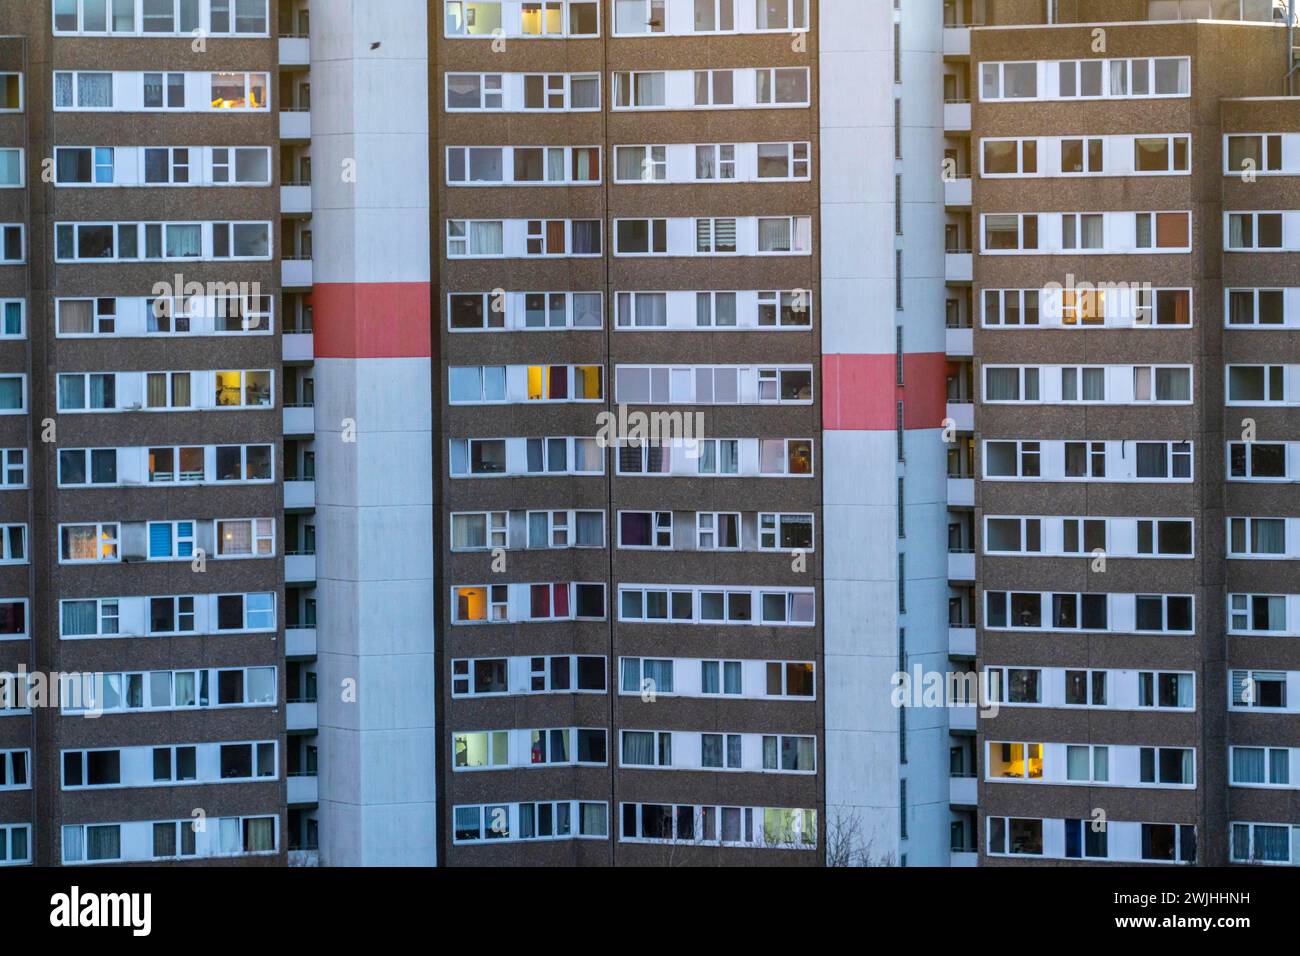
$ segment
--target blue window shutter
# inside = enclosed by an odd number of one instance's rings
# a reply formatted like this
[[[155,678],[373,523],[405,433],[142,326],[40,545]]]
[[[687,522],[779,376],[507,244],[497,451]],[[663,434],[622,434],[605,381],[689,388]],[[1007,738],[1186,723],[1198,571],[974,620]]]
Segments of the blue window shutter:
[[[170,557],[172,553],[171,539],[171,526],[166,523],[154,523],[149,526],[149,557],[154,558],[161,558]]]

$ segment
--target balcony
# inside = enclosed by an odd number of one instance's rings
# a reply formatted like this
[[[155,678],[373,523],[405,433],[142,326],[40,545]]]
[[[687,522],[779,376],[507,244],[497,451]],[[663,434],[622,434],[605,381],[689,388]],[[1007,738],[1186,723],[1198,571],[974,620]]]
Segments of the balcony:
[[[975,806],[977,802],[977,778],[973,776],[964,776],[952,775],[950,779],[950,804],[958,806]]]
[[[950,507],[974,507],[975,480],[971,478],[959,477],[948,477],[947,482],[947,502]]]
[[[282,337],[282,351],[283,361],[287,363],[310,363],[314,361],[314,337],[312,332],[286,331]]]
[[[315,434],[314,421],[314,405],[286,405],[283,410],[284,414],[284,434],[289,437],[300,436],[311,436]]]
[[[959,328],[949,327],[945,331],[946,354],[950,356],[968,357],[973,355],[973,331],[971,327]]]
[[[280,139],[286,141],[309,141],[311,137],[311,119],[309,110],[301,109],[281,109],[279,114],[280,118]],[[969,129],[969,119],[967,126]]]
[[[961,58],[970,56],[970,37],[971,31],[969,25],[960,25],[950,26],[946,25],[943,31],[943,53],[945,57]]]
[[[318,776],[314,773],[309,774],[288,774],[288,804],[318,804]]]
[[[957,430],[969,432],[974,430],[974,404],[970,402],[948,402],[946,405],[945,416],[953,421]]]
[[[948,708],[949,728],[950,732],[975,732],[977,709],[976,706],[954,705]]]
[[[283,183],[281,187],[281,214],[298,216],[311,214],[312,209],[312,199],[311,188],[309,184],[295,183]]]
[[[282,258],[281,266],[282,272],[282,286],[286,289],[310,289],[313,284],[313,263],[310,257],[286,257]]]
[[[948,631],[948,637],[949,657],[976,657],[976,629],[972,626],[956,626],[950,625]]]
[[[953,849],[950,855],[950,866],[955,867],[976,867],[978,864],[978,853],[974,849],[957,851]]]
[[[285,657],[312,658],[317,656],[317,636],[315,627],[292,626],[286,627],[285,636]]]
[[[279,64],[283,67],[304,67],[310,65],[310,41],[308,36],[302,35],[279,36]],[[969,52],[969,40],[966,47]]]
[[[314,510],[316,504],[314,480],[286,480],[284,484],[284,511],[301,511]]]
[[[287,704],[286,729],[291,732],[298,732],[313,731],[317,729],[317,704],[316,700],[306,701],[298,701],[292,700]]]
[[[973,280],[973,255],[970,251],[960,250],[950,250],[945,252],[945,279],[949,282],[963,282],[968,283]]]
[[[971,105],[969,100],[951,100],[944,103],[944,131],[949,132],[971,132]]]
[[[972,180],[970,174],[958,175],[956,179],[944,179],[944,201],[946,207],[969,208],[972,203]]]
[[[287,585],[315,584],[317,575],[316,562],[316,555],[314,551],[310,553],[298,552],[287,552],[285,559],[285,581]]]
[[[975,555],[973,551],[948,551],[948,580],[953,581],[975,581]]]
[[[292,848],[288,850],[287,861],[287,867],[319,867],[319,850],[315,848]]]

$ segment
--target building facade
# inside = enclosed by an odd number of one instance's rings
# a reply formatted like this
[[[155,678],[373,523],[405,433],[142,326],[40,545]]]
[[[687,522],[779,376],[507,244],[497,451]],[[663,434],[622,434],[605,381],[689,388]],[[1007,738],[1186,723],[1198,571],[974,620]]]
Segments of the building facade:
[[[1288,95],[1292,36],[1273,0],[288,0],[44,0],[0,13],[0,668],[39,676],[0,716],[0,862],[327,865],[949,865],[1300,862],[1294,799],[1300,664],[1285,642],[1296,631],[1293,410],[1300,376],[1285,358],[1298,313],[1287,258],[1300,250],[1300,109]],[[36,684],[53,673],[81,674],[44,701]]]

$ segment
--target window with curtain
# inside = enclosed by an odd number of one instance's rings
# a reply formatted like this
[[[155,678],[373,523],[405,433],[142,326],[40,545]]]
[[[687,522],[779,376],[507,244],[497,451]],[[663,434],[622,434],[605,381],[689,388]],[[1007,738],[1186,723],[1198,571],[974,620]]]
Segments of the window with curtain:
[[[1269,753],[1269,782],[1281,785],[1289,784],[1289,751],[1284,748],[1270,748]]]
[[[244,834],[243,844],[245,852],[258,852],[273,851],[275,847],[275,819],[271,817],[246,818],[243,822]]]
[[[1253,860],[1264,862],[1288,862],[1290,853],[1289,842],[1290,828],[1286,826],[1255,824],[1253,828]]]
[[[113,107],[112,86],[112,73],[79,73],[77,88],[77,106],[84,108],[109,108]]]
[[[239,854],[241,845],[240,834],[240,822],[238,818],[221,818],[218,822],[219,826],[218,833],[219,852],[223,854]]]
[[[603,543],[604,521],[603,512],[579,512],[576,516],[575,524],[576,540],[577,546],[598,547]]]
[[[1238,747],[1233,749],[1232,766],[1232,782],[1237,783],[1265,783],[1265,752],[1263,748]]]
[[[625,765],[634,766],[654,766],[654,736],[653,732],[629,731],[624,733],[622,761]]]
[[[503,254],[503,223],[499,221],[471,221],[469,225],[469,254],[478,256],[499,255]]]
[[[0,409],[7,410],[19,410],[23,408],[23,394],[22,381],[19,376],[5,376],[0,378]]]
[[[1285,554],[1285,519],[1254,519],[1251,523],[1251,553],[1260,554]]]
[[[985,372],[986,376],[986,391],[985,400],[990,401],[1016,401],[1020,399],[1020,379],[1019,368],[987,368]]]
[[[719,677],[719,663],[715,661],[701,661],[701,688],[703,694],[718,694],[721,689]]]
[[[674,675],[673,664],[671,660],[644,659],[643,664],[643,675],[653,681],[653,686],[657,693],[673,693],[673,679]]]
[[[760,218],[758,222],[759,252],[792,252],[792,243],[791,220],[786,218]]]
[[[93,600],[63,602],[61,608],[61,636],[90,636],[96,634],[98,621],[97,602]]]
[[[103,825],[101,826],[86,826],[85,832],[86,861],[105,860],[114,860],[120,858],[120,825]]]
[[[585,836],[607,836],[607,806],[602,803],[584,802],[579,804],[579,834]]]

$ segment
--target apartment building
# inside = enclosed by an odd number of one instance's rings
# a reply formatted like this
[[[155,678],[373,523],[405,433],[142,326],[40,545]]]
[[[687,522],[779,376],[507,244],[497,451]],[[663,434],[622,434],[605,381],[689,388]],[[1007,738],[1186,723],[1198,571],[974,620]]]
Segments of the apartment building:
[[[0,13],[3,135],[3,371],[4,671],[36,676],[10,681],[1,726],[4,774],[0,808],[4,864],[83,864],[187,861],[283,865],[285,858],[285,762],[281,425],[278,394],[282,373],[278,320],[276,153],[271,98],[276,59],[273,18],[265,3],[59,0],[7,6]],[[82,676],[52,688],[50,674]]]
[[[1292,796],[1294,651],[1287,645],[1293,496],[1286,492],[1295,425],[1290,408],[1289,208],[1295,204],[1289,149],[1300,115],[1286,85],[1293,61],[1284,10],[1271,2],[991,2],[946,7],[945,135],[959,175],[948,187],[949,399],[965,403],[972,431],[949,474],[968,478],[969,523],[952,534],[978,543],[973,600],[954,621],[979,625],[975,651],[998,716],[961,722],[970,733],[953,761],[979,811],[975,832],[960,834],[981,865],[1080,863],[1300,863],[1300,829]]]

